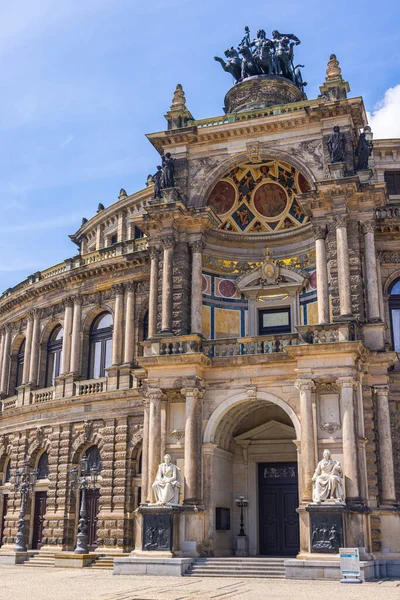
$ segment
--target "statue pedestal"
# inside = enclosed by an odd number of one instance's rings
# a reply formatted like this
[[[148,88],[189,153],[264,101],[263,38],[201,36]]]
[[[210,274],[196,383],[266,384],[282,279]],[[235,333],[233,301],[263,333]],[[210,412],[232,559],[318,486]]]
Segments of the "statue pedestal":
[[[345,167],[346,167],[345,163],[332,163],[328,164],[329,174],[330,172],[331,179],[340,179],[344,177],[345,175]]]
[[[114,575],[138,575],[183,576],[193,562],[192,558],[183,556],[182,530],[182,513],[187,512],[182,505],[161,505],[149,504],[140,506],[136,511],[135,528],[135,549],[128,557],[114,558]]]
[[[310,521],[310,552],[322,554],[339,554],[339,547],[345,547],[344,538],[343,515],[346,509],[344,503],[334,502],[322,502],[319,504],[312,504],[306,507],[306,511],[309,513]]]
[[[356,171],[356,173],[359,178],[359,180],[361,184],[365,184],[368,183],[372,175],[372,173],[371,169],[366,169],[368,170],[364,170]]]
[[[248,539],[246,535],[242,536],[237,535],[236,540],[236,546],[235,555],[239,557],[245,557],[249,555],[248,550]]]

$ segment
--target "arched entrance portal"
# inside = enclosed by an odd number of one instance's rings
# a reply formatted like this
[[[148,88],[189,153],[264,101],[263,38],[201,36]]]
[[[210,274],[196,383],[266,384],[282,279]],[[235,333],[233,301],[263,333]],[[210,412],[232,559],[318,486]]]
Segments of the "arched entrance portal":
[[[248,498],[248,507],[245,512],[245,531],[248,537],[248,550],[250,555],[285,556],[296,556],[299,551],[299,522],[296,510],[299,504],[299,485],[296,441],[299,437],[299,423],[293,410],[280,399],[268,394],[256,397],[237,397],[224,402],[211,416],[205,431],[204,441],[214,446],[212,465],[210,496],[210,514],[215,515],[213,526],[214,551],[217,556],[231,555],[235,550],[239,527],[240,513],[234,501],[241,496]],[[227,514],[228,509],[231,515],[230,527],[221,524],[221,514]]]

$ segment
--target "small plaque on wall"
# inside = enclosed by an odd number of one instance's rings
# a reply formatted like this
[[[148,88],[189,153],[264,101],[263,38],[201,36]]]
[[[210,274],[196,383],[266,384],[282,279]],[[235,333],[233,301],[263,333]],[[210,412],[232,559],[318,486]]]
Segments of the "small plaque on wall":
[[[228,508],[220,507],[216,507],[216,530],[230,530],[230,509]]]

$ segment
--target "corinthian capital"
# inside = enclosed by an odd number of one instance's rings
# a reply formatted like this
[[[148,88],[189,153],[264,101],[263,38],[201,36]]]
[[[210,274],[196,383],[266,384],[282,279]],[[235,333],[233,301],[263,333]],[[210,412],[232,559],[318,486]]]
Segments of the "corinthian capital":
[[[167,235],[164,239],[163,237],[162,244],[164,249],[168,249],[173,248],[175,244],[175,240],[173,236],[171,235]]]
[[[122,296],[124,293],[124,285],[122,284],[116,284],[112,286],[112,291],[115,296],[119,296],[118,295]]]
[[[159,255],[159,248],[155,246],[150,246],[148,249],[151,261],[152,260],[157,259]]]
[[[306,391],[310,391],[314,389],[315,388],[315,384],[313,380],[311,379],[299,379],[294,382],[294,386],[301,392]]]
[[[375,221],[373,220],[367,220],[369,221],[364,221],[361,223],[363,231],[364,234],[369,233],[374,233],[375,229]]]
[[[336,228],[345,228],[347,227],[349,222],[349,218],[347,214],[343,214],[345,215],[335,215],[334,217],[334,221]]]
[[[195,241],[194,241],[189,244],[192,250],[192,253],[201,253],[204,247],[204,244],[202,240],[197,240]]]
[[[321,239],[325,239],[327,230],[326,229],[326,225],[313,225],[312,228],[313,233],[315,241],[316,240]]]
[[[352,377],[341,377],[337,378],[336,383],[340,388],[350,388],[355,389],[357,386],[358,382]]]
[[[64,309],[68,307],[72,307],[74,302],[73,296],[69,296],[71,297],[64,298],[63,303],[63,305]]]

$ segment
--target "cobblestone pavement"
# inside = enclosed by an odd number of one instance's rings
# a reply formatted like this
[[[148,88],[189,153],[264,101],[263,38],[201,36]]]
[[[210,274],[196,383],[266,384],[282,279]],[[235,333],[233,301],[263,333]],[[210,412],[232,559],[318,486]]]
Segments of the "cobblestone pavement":
[[[20,566],[0,566],[0,600],[228,600],[232,599],[237,600],[320,600],[326,598],[333,600],[340,595],[341,600],[400,600],[400,580],[387,580],[359,585],[343,585],[338,582],[310,581],[296,581],[265,579],[217,578],[182,578],[170,577],[166,578],[143,576],[113,576],[112,571],[105,571],[46,568],[31,568]]]

